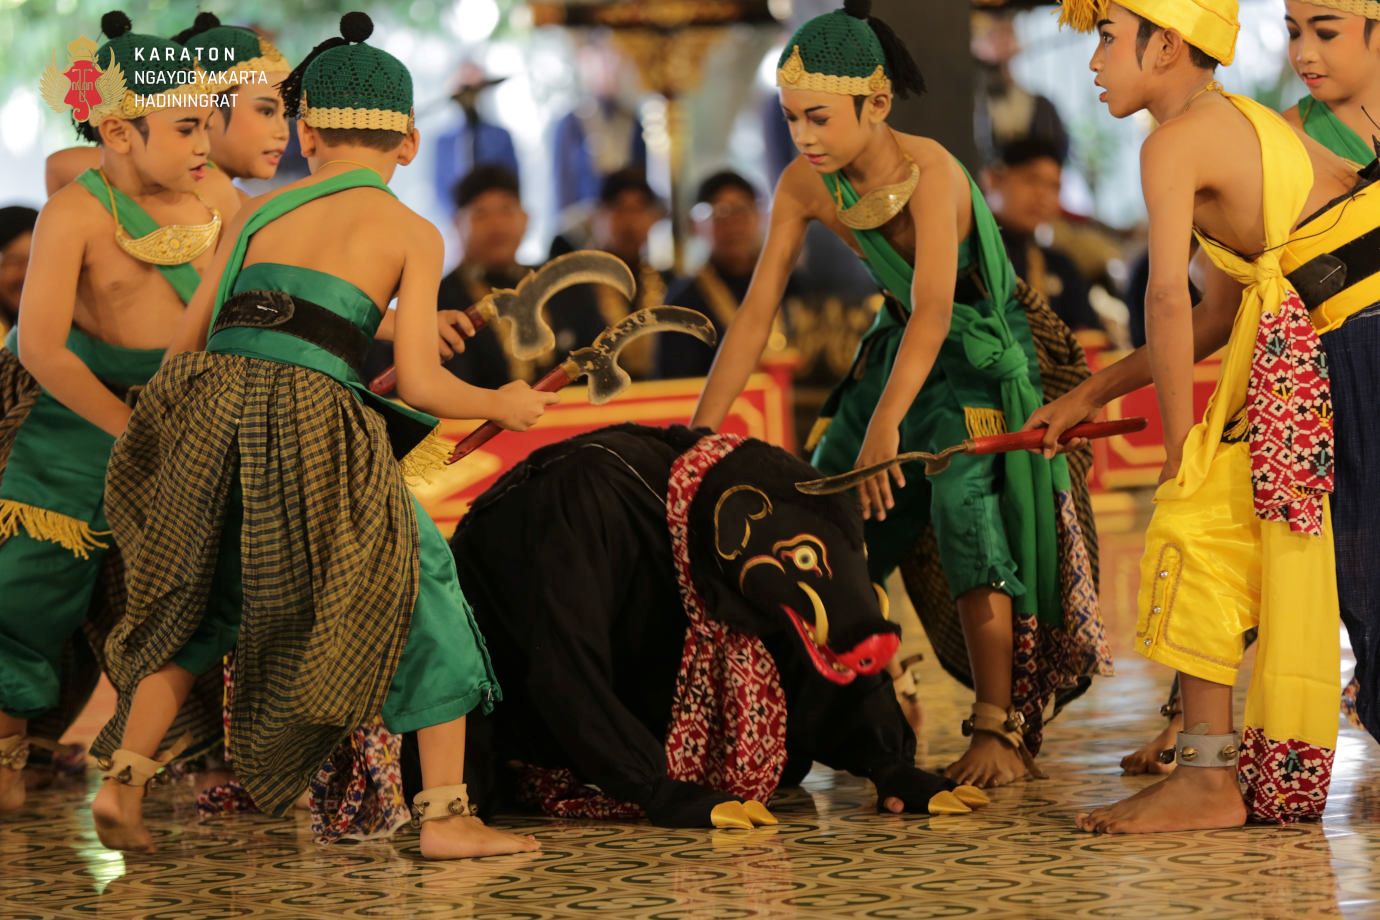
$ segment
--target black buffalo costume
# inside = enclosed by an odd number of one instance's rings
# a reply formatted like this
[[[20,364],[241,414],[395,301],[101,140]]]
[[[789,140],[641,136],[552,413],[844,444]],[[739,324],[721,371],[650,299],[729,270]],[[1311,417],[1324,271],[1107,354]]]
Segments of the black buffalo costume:
[[[911,811],[938,810],[930,800],[955,784],[913,766],[916,742],[883,669],[899,643],[899,628],[885,618],[884,595],[868,580],[860,515],[853,496],[803,496],[793,484],[819,475],[813,468],[772,445],[678,427],[662,429],[622,424],[539,449],[478,499],[451,540],[465,594],[471,601],[503,689],[505,700],[492,716],[470,721],[465,774],[480,803],[515,798],[553,815],[618,818],[643,814],[661,826],[708,826],[711,811],[726,801],[764,799],[781,783],[798,783],[814,760],[873,780],[881,800],[895,796]],[[742,679],[705,689],[728,671]]]

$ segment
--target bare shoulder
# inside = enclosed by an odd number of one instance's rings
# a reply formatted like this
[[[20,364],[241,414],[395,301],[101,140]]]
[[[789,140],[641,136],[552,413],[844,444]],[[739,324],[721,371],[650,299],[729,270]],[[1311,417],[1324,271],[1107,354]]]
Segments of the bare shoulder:
[[[947,168],[953,159],[948,150],[939,143],[931,138],[897,132],[895,136],[903,151],[915,161],[922,171],[928,168],[940,167]]]
[[[220,211],[222,215],[235,215],[250,199],[248,195],[234,185],[227,175],[217,169],[207,174],[204,188],[199,191],[203,200]]]
[[[827,190],[819,173],[801,156],[797,156],[783,171],[774,193],[772,206],[775,217],[794,212],[806,218],[816,210],[815,205],[821,197],[827,198]]]
[[[1302,132],[1304,124],[1298,105],[1294,105],[1285,110],[1280,113],[1281,117],[1292,127],[1297,131]]]
[[[1190,165],[1199,159],[1199,147],[1210,130],[1211,122],[1195,112],[1163,123],[1148,135],[1141,147],[1140,158],[1143,175],[1147,169],[1162,169]]]
[[[67,184],[58,189],[47,201],[40,212],[40,222],[47,228],[56,227],[68,232],[85,236],[89,230],[106,226],[106,222],[110,220],[108,211],[85,187],[75,184]]]
[[[409,249],[415,248],[428,255],[444,254],[444,238],[441,232],[433,223],[395,199],[392,200],[393,209],[383,217],[403,230],[402,236],[409,245]],[[391,227],[384,227],[385,230],[391,233]]]

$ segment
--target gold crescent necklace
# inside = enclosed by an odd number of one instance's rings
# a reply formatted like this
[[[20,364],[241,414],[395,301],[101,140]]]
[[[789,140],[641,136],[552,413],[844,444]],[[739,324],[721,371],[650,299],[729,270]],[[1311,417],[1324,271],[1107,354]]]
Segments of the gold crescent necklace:
[[[125,231],[119,219],[117,202],[112,185],[103,170],[99,170],[101,177],[108,191],[111,211],[115,226],[115,237],[118,246],[135,259],[152,265],[171,266],[185,264],[194,260],[213,246],[218,237],[222,223],[221,213],[197,195],[197,199],[211,211],[212,219],[206,223],[197,225],[170,224],[162,226],[139,238],[133,238]]]
[[[837,215],[841,223],[853,230],[869,230],[878,228],[891,220],[905,208],[918,183],[920,175],[919,166],[908,156],[904,157],[911,167],[906,178],[897,183],[881,186],[862,195],[853,205],[845,207],[842,196],[842,177],[836,177],[834,188]]]

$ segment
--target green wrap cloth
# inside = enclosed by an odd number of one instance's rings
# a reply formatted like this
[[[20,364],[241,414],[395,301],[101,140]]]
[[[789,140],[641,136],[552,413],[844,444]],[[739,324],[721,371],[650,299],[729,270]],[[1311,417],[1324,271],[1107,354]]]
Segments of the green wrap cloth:
[[[365,405],[378,411],[384,417],[396,458],[401,460],[428,436],[439,423],[438,418],[373,394],[358,373],[342,359],[297,337],[271,329],[228,327],[212,334],[206,350],[219,353],[238,354],[302,366],[324,373],[350,389]],[[249,218],[232,250],[218,288],[211,324],[213,330],[221,305],[235,293],[249,242],[259,229],[302,204],[349,188],[372,187],[394,194],[373,170],[358,169],[272,197]],[[312,273],[322,289],[308,298],[338,313],[372,336],[383,319],[381,313],[352,285],[334,276],[295,266],[281,266],[278,271],[284,278]],[[237,286],[241,289],[294,290],[291,286],[277,287],[272,263],[257,263],[250,269],[269,274],[263,284]]]
[[[995,383],[1007,431],[1018,431],[1043,401],[1039,386],[1031,380],[1034,360],[1022,309],[1013,297],[1016,279],[1001,240],[999,227],[970,176],[973,234],[960,245],[960,264],[976,256],[977,272],[989,297],[981,304],[954,303],[949,337],[936,362],[963,405],[982,405]],[[1055,493],[1071,488],[1066,459],[1060,455],[1051,461],[1029,451],[1012,451],[1003,455],[1004,471],[1001,503],[1003,519],[1024,591],[1012,597],[1016,612],[1034,614],[1043,625],[1063,626],[1064,613],[1059,586]],[[879,285],[900,300],[910,311],[914,268],[894,249],[879,229],[851,231],[863,251],[867,267]],[[845,208],[860,198],[842,171],[823,176],[831,195],[839,195]],[[867,338],[886,327],[900,324],[890,312],[882,309],[859,349],[867,348]],[[1012,330],[1011,320],[1019,316],[1021,337]]]
[[[1298,102],[1297,107],[1305,132],[1331,151],[1360,165],[1366,165],[1376,158],[1375,148],[1347,125],[1323,102],[1307,94]]]
[[[9,457],[0,476],[0,540],[20,522],[32,538],[56,542],[80,556],[104,545],[103,533],[107,528],[102,504],[106,467],[115,438],[67,408],[43,389],[18,431]],[[128,349],[101,341],[72,326],[66,345],[97,377],[117,392],[143,385],[157,372],[162,359],[163,349]],[[161,226],[129,196],[113,189],[121,228],[132,237],[141,237]],[[184,304],[191,298],[199,281],[199,274],[190,265],[157,266]],[[98,171],[88,169],[76,180],[110,212],[112,194]],[[17,349],[17,329],[7,339],[8,348]]]

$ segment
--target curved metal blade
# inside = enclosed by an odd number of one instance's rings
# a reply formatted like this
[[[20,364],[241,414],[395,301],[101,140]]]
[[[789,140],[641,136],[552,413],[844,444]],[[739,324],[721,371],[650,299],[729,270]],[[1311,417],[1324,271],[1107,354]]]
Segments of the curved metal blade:
[[[667,305],[642,309],[630,314],[600,334],[591,346],[572,353],[568,360],[577,366],[581,374],[588,377],[590,404],[601,405],[623,390],[632,381],[616,360],[620,352],[631,341],[650,334],[665,332],[677,332],[691,335],[710,346],[717,343],[717,333],[711,320],[702,313],[688,308]]]
[[[895,466],[914,461],[925,461],[927,475],[940,472],[948,466],[948,458],[954,454],[964,451],[967,446],[966,442],[945,449],[938,454],[921,451],[901,453],[890,460],[827,477],[796,483],[796,488],[800,493],[815,495],[825,495],[839,493],[855,487],[870,478]]]
[[[491,295],[498,317],[508,321],[510,333],[510,349],[516,357],[525,360],[540,356],[555,347],[554,333],[542,314],[542,307],[557,293],[579,284],[596,283],[611,286],[630,301],[636,294],[636,281],[630,269],[621,259],[609,253],[592,250],[581,250],[558,256],[524,278],[516,288],[494,291]]]

